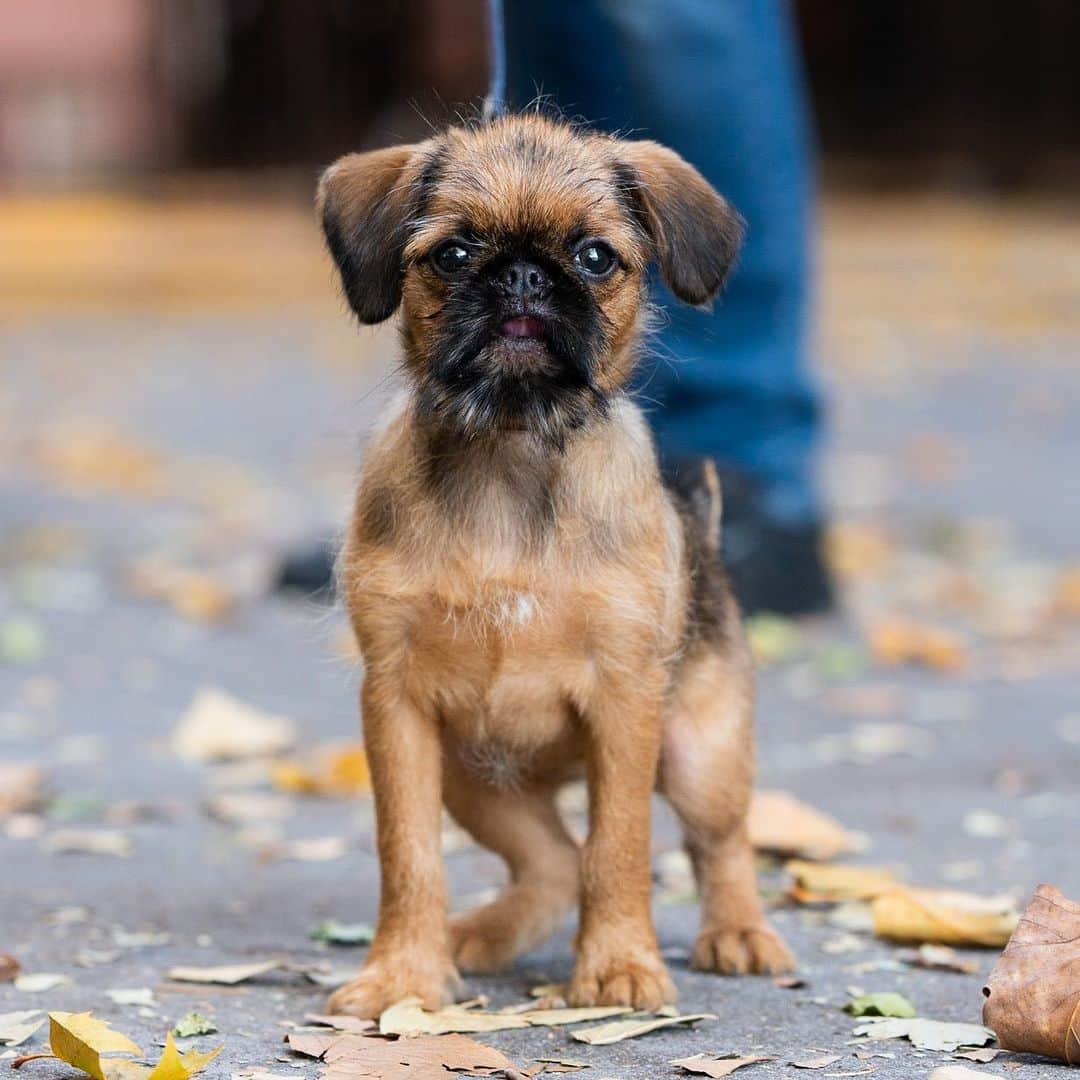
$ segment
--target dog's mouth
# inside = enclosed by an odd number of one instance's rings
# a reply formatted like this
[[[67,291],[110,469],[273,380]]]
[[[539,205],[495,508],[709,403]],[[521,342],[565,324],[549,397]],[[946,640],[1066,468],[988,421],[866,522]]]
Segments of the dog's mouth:
[[[530,315],[521,315],[507,320],[500,325],[498,332],[501,337],[520,340],[540,339],[544,338],[546,328],[544,322],[540,318]]]

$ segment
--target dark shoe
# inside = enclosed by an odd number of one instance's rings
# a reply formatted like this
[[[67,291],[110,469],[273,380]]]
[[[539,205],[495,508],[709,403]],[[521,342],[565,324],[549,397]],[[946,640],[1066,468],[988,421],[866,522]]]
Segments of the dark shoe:
[[[333,575],[336,552],[328,541],[297,549],[287,553],[279,569],[275,583],[275,590],[296,590],[311,594],[323,592],[329,597],[333,581]]]

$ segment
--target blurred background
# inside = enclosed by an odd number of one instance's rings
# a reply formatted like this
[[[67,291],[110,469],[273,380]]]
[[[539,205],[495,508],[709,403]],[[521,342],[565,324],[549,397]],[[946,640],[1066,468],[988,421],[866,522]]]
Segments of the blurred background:
[[[289,802],[304,783],[279,781],[272,801],[206,815],[191,794],[267,787],[267,773],[195,771],[169,738],[200,685],[220,688],[266,713],[291,719],[299,750],[355,737],[355,662],[340,614],[306,599],[273,595],[269,586],[280,552],[343,525],[362,435],[387,400],[394,330],[357,329],[344,307],[310,207],[317,171],[342,152],[413,138],[486,90],[484,5],[477,0],[352,3],[341,0],[0,0],[0,759],[31,777],[24,799],[0,798],[0,848],[23,872],[1,908],[34,963],[60,965],[66,955],[44,913],[63,905],[99,905],[115,922],[164,924],[189,945],[201,933],[247,947],[301,933],[309,915],[374,916],[371,840],[348,833],[341,807]],[[1080,4],[1061,2],[805,0],[796,7],[821,152],[816,353],[831,413],[823,470],[830,517],[827,550],[843,599],[838,616],[806,624],[762,616],[750,628],[762,667],[762,765],[766,783],[793,790],[874,837],[874,857],[909,863],[923,880],[1026,893],[1040,877],[1080,889],[1064,820],[1076,823],[1080,737],[1080,366]],[[474,888],[498,877],[489,863],[462,847],[460,874]],[[131,854],[128,888],[118,893],[108,856]],[[186,866],[183,896],[161,868]],[[83,862],[64,862],[65,850],[96,851]]]

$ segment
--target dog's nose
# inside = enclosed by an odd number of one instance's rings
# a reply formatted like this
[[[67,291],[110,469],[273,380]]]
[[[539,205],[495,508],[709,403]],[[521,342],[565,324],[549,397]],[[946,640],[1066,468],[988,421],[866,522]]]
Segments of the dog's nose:
[[[516,260],[502,267],[497,273],[495,279],[499,290],[506,296],[520,299],[524,301],[535,301],[546,297],[551,290],[551,279],[541,267],[534,263],[522,260]]]

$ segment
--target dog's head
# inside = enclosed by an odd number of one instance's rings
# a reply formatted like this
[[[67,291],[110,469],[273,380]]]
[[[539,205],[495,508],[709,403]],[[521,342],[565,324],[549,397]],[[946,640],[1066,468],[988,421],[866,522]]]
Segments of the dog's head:
[[[467,438],[504,430],[528,430],[560,446],[568,433],[602,411],[608,396],[627,383],[646,305],[646,270],[654,258],[670,290],[685,303],[701,305],[715,297],[735,259],[742,229],[738,216],[694,168],[669,149],[648,141],[625,141],[527,113],[472,127],[453,128],[424,142],[343,157],[326,171],[320,182],[318,204],[328,244],[339,269],[347,299],[362,323],[380,323],[401,307],[406,367],[417,386],[419,406]]]

